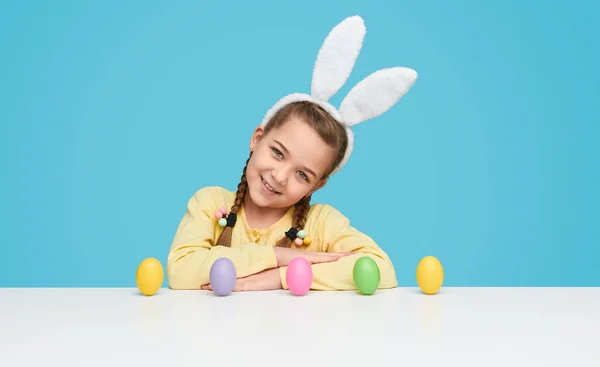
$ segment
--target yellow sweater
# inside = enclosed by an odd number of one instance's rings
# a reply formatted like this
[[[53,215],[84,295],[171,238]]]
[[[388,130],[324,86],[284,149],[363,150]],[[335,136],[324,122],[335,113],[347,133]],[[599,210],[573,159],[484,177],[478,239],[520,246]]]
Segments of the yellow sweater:
[[[231,247],[214,246],[223,228],[219,226],[213,214],[221,207],[231,208],[236,193],[215,186],[199,189],[189,201],[186,211],[177,229],[168,255],[167,272],[169,287],[173,289],[199,289],[201,285],[209,283],[209,273],[213,262],[220,257],[227,257],[235,264],[238,277],[244,277],[268,269],[277,267],[277,261],[273,247],[291,226],[293,207],[288,211],[286,215],[267,229],[251,229],[246,220],[243,208],[238,212],[236,225],[233,227]],[[356,288],[353,278],[353,266],[358,258],[367,255],[377,262],[381,272],[381,280],[379,288],[392,288],[398,285],[393,264],[385,252],[369,237],[351,226],[348,219],[330,205],[314,204],[310,208],[304,230],[312,239],[312,243],[301,248],[311,251],[330,252],[358,251],[356,254],[346,256],[334,262],[313,264],[313,281],[311,290],[352,290]],[[286,281],[286,267],[279,267],[283,289],[288,289]]]

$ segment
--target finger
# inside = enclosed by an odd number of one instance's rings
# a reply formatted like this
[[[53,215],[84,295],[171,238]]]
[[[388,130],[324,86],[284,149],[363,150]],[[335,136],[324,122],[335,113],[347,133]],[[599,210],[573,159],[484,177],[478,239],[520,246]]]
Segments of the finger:
[[[314,255],[317,257],[323,259],[327,259],[336,258],[340,256],[338,253],[334,253],[322,252],[323,253],[318,253]]]
[[[335,261],[339,259],[339,256],[333,256],[327,255],[329,256],[317,256],[309,260],[313,263],[318,263],[331,262]]]
[[[345,252],[335,253],[332,254],[338,257],[342,257],[351,255],[355,252],[353,251],[349,251]]]
[[[349,255],[353,253],[352,251],[348,251],[344,252],[340,252],[326,253],[332,256],[345,256]]]
[[[355,252],[351,251],[347,251],[349,252],[335,253],[322,253],[320,254],[321,262],[330,262],[338,260],[343,257],[351,255]]]

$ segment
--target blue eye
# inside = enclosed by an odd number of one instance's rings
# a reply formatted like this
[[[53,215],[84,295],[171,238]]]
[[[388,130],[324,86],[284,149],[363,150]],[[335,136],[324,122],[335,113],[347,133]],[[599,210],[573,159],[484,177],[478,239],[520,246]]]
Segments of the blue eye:
[[[299,174],[303,180],[308,180],[308,179],[307,175],[303,172],[300,171]]]
[[[283,155],[278,149],[274,148],[272,148],[272,150],[275,154],[281,158],[283,157]]]

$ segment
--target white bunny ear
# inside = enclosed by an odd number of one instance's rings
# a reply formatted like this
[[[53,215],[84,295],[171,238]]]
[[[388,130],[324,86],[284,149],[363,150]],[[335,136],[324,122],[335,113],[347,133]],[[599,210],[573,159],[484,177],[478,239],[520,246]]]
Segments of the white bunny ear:
[[[317,56],[313,72],[313,77],[311,87],[311,95],[316,99],[323,101],[328,101],[345,83],[350,75],[361,49],[366,30],[363,19],[359,16],[352,16],[340,22],[337,26],[333,28],[326,38]]]
[[[379,70],[366,77],[354,87],[350,91],[340,105],[339,111],[344,123],[348,126],[354,125],[376,117],[384,113],[397,103],[402,96],[408,92],[417,78],[417,72],[413,69],[402,67],[396,67]]]

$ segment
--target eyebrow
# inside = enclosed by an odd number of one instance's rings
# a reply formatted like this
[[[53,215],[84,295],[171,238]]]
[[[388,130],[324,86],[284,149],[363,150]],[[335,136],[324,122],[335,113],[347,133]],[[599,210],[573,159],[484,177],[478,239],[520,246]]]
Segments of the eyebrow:
[[[285,153],[289,154],[289,150],[279,141],[275,139],[273,139],[274,142],[278,144]],[[317,177],[317,175],[312,170],[305,166],[303,166],[304,170],[315,177]]]

